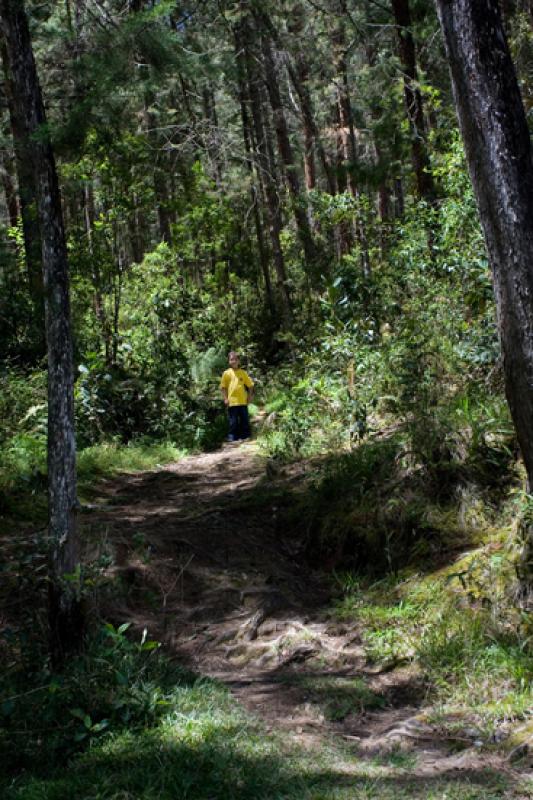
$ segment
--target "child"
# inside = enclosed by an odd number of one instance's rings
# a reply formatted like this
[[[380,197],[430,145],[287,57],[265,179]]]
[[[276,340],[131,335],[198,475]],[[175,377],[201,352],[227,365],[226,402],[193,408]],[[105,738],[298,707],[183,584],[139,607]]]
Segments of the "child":
[[[228,407],[229,423],[229,434],[227,439],[231,442],[250,438],[250,432],[248,412],[248,403],[252,400],[254,383],[245,371],[241,369],[239,357],[236,352],[232,351],[228,355],[229,368],[223,373],[220,384],[225,405]]]

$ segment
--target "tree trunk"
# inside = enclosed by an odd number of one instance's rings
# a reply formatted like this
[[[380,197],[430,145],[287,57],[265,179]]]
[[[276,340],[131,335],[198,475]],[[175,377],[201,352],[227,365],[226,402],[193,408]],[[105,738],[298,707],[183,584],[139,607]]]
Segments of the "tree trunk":
[[[14,85],[12,56],[4,38],[0,43],[5,82],[5,90],[9,113],[16,167],[28,286],[34,313],[33,327],[37,353],[41,357],[46,352],[45,335],[45,315],[41,231],[40,233],[37,204],[37,190],[35,174],[32,162],[32,144],[29,139],[29,132],[26,126],[25,115]]]
[[[265,128],[259,84],[260,79],[256,69],[257,62],[252,56],[249,47],[245,45],[245,59],[247,75],[248,90],[254,131],[258,170],[261,176],[265,197],[265,207],[268,224],[269,234],[276,277],[276,286],[280,301],[281,315],[281,323],[285,329],[289,329],[292,322],[292,307],[287,285],[287,275],[280,237],[282,229],[282,223],[280,199],[278,195],[272,147],[269,135],[269,131]],[[246,26],[243,35],[243,44],[247,41],[249,34],[248,26]]]
[[[325,150],[316,122],[311,97],[306,83],[308,71],[308,67],[303,56],[300,52],[297,57],[296,68],[289,62],[288,66],[289,76],[299,99],[301,111],[304,123],[304,129],[305,141],[314,144],[325,175],[328,194],[335,195],[335,180],[333,170]]]
[[[271,107],[279,154],[282,162],[286,181],[292,201],[292,207],[299,238],[303,248],[306,262],[312,273],[316,273],[318,265],[318,255],[305,210],[305,203],[302,197],[298,175],[291,144],[281,98],[271,45],[268,34],[261,35],[263,61],[266,87]],[[256,20],[260,29],[270,27],[264,20],[263,12],[257,14]]]
[[[409,0],[392,0],[392,7],[396,24],[399,56],[403,71],[404,89],[405,102],[411,135],[412,161],[416,179],[416,183],[418,196],[431,202],[434,198],[434,187],[427,147],[427,137],[423,109],[422,97],[418,85],[418,76],[415,45],[411,30],[411,18]]]
[[[153,96],[148,91],[145,95],[142,117],[145,133],[152,153],[154,194],[156,199],[157,216],[160,241],[170,244],[172,240],[168,207],[169,200],[165,170],[165,155],[157,134],[157,121],[155,115],[150,109],[154,100]]]
[[[250,178],[250,193],[255,225],[259,257],[265,288],[269,310],[273,320],[277,317],[276,305],[273,292],[267,250],[264,239],[262,221],[259,206],[259,197],[258,186],[261,187],[261,181],[254,156],[254,137],[248,109],[249,103],[246,82],[246,68],[245,45],[241,41],[240,31],[238,27],[235,31],[235,47],[239,96],[243,137],[247,166]]]
[[[346,171],[348,187],[351,194],[357,200],[360,194],[354,172],[357,162],[357,148],[348,74],[347,48],[344,19],[347,14],[347,5],[345,0],[340,0],[339,8],[342,14],[333,35],[334,56],[337,75],[337,93],[339,132],[339,147],[343,157],[343,166]],[[359,246],[362,270],[367,277],[371,273],[367,238],[364,221],[358,208],[354,221],[353,226],[356,241]]]
[[[493,0],[436,0],[450,66],[455,100],[470,173],[476,196],[493,275],[499,332],[502,346],[506,393],[526,468],[528,493],[533,490],[533,168],[531,142],[522,101],[497,2]],[[522,573],[523,588],[531,597],[533,592],[533,526],[526,533]]]
[[[88,181],[85,184],[83,191],[83,200],[84,220],[89,254],[91,266],[91,276],[93,284],[93,306],[95,314],[100,330],[104,345],[105,363],[110,365],[111,338],[102,289],[102,280],[98,254],[94,253],[93,238],[93,227],[96,216],[92,183]]]
[[[216,109],[215,93],[211,85],[203,89],[202,95],[205,119],[209,124],[209,129],[207,133],[206,142],[207,151],[209,155],[209,159],[212,165],[212,170],[217,188],[221,189],[222,183],[222,167],[220,159],[220,147],[218,121]]]
[[[50,560],[49,604],[50,648],[53,665],[61,665],[67,654],[80,646],[83,630],[79,591],[79,561],[76,522],[76,479],[73,392],[73,374],[67,254],[55,160],[50,142],[45,133],[46,118],[32,50],[27,20],[22,0],[0,0],[1,27],[6,43],[14,90],[13,99],[29,137],[28,142],[35,171],[42,242],[42,258],[44,267],[48,358],[48,465]]]

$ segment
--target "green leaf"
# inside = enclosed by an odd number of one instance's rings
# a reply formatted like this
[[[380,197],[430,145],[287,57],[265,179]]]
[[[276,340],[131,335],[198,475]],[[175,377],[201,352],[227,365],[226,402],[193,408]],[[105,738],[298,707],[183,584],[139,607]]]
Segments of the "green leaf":
[[[105,729],[109,726],[109,721],[110,720],[104,719],[99,722],[94,724],[91,729],[92,734],[93,733],[99,733]]]
[[[131,625],[131,623],[122,623],[117,630],[118,635],[119,634],[123,634],[126,630],[128,630]]]
[[[150,641],[147,641],[142,644],[140,649],[143,651],[150,651],[155,649],[159,647],[160,643],[158,641],[152,640],[148,640]]]

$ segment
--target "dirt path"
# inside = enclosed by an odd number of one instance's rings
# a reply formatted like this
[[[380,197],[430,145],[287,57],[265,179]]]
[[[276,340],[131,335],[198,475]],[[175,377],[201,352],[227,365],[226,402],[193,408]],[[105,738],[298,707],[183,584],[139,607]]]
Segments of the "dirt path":
[[[104,484],[100,502],[86,515],[85,529],[96,556],[101,549],[101,530],[105,530],[104,549],[113,553],[115,578],[118,574],[126,588],[121,601],[112,607],[117,622],[130,621],[149,630],[150,636],[163,639],[179,658],[200,673],[222,680],[245,706],[265,719],[268,727],[285,732],[307,747],[334,747],[347,773],[354,757],[373,759],[396,755],[399,773],[405,777],[406,763],[413,780],[450,775],[463,771],[476,776],[491,768],[511,774],[510,766],[500,755],[485,752],[465,733],[450,741],[426,721],[423,684],[413,666],[383,672],[366,662],[357,626],[341,624],[328,613],[329,589],[324,575],[311,572],[298,557],[300,542],[280,523],[280,487],[298,489],[302,475],[272,476],[252,443],[189,458],[154,472],[124,476]]]

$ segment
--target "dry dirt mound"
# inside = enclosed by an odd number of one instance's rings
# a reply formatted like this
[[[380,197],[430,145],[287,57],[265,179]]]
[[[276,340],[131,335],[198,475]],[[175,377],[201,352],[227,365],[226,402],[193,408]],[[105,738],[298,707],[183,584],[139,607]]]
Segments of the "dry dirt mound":
[[[128,620],[164,640],[177,657],[200,673],[221,679],[247,708],[262,716],[271,727],[284,729],[311,747],[335,738],[361,758],[404,752],[416,755],[410,775],[426,775],[493,767],[508,771],[509,765],[500,756],[480,754],[469,736],[447,740],[425,720],[423,683],[413,666],[383,672],[366,662],[357,625],[341,625],[328,615],[328,583],[322,574],[311,571],[298,557],[300,544],[290,529],[284,528],[280,511],[280,487],[298,490],[303,474],[272,475],[253,445],[228,446],[215,453],[188,457],[159,471],[125,476],[103,485],[100,502],[85,515],[85,531],[91,557],[111,550],[114,578],[119,577],[125,589],[109,609],[118,623]]]

